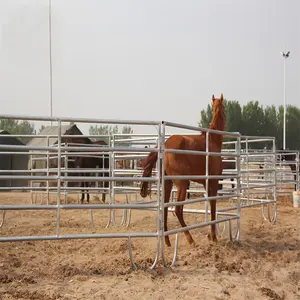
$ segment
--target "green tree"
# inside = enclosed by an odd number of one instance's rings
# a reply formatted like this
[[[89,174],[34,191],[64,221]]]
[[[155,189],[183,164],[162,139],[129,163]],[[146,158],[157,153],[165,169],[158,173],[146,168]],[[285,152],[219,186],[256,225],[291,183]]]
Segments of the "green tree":
[[[206,110],[202,110],[200,114],[201,116],[200,123],[199,121],[198,126],[203,128],[207,128],[209,127],[209,123],[211,122],[213,114],[212,111],[212,105],[210,104],[208,104]]]
[[[277,126],[276,138],[276,142],[277,148],[278,148],[282,149],[283,145],[283,120],[284,110],[283,106],[279,106],[277,114],[277,120],[276,122]],[[274,135],[275,134],[271,135],[274,136]]]
[[[238,101],[230,101],[224,100],[225,111],[226,117],[226,131],[238,131],[236,130],[241,128],[240,127],[242,123],[242,109]],[[201,111],[201,118],[199,123],[198,124],[199,127],[207,128],[212,120],[213,112],[212,104],[209,104],[206,109]]]
[[[97,125],[93,126],[91,125],[89,129],[89,134],[92,135],[108,135],[119,132],[118,131],[118,127],[116,124],[115,126],[109,125]]]
[[[274,105],[270,106],[267,106],[264,110],[264,123],[263,127],[261,131],[264,134],[262,135],[270,136],[274,135],[278,128],[277,127],[277,111]]]
[[[226,116],[226,130],[232,132],[236,131],[241,133],[242,135],[259,136],[270,136],[275,137],[277,150],[283,147],[283,106],[279,106],[277,110],[274,105],[263,108],[258,101],[251,101],[242,107],[240,105],[237,101],[224,101]],[[287,144],[287,149],[296,150],[300,149],[300,109],[294,106],[287,106],[287,134],[286,138]],[[212,106],[208,105],[207,109],[201,111],[201,119],[198,125],[202,127],[208,127],[210,121],[212,117]],[[260,147],[267,146],[267,143],[261,143]],[[257,143],[254,147],[258,147]]]
[[[238,101],[225,101],[224,104],[225,104],[226,124],[226,131],[232,132],[236,132],[242,125],[242,109]]]
[[[300,111],[297,107],[288,105],[287,110],[287,114],[286,135],[287,147],[290,149],[299,149],[300,145]]]
[[[17,134],[24,135],[31,135],[35,134],[34,126],[35,125],[26,120],[22,121],[21,121],[9,119],[0,119],[0,129],[8,131],[9,133],[19,135]],[[27,143],[30,139],[31,138],[19,138],[23,143]]]
[[[103,140],[107,142],[108,143],[109,138],[108,138],[110,135],[115,134],[121,133],[126,134],[131,134],[133,133],[133,129],[129,126],[123,126],[120,132],[118,125],[113,126],[111,125],[97,125],[93,126],[91,125],[89,129],[89,134],[92,135],[104,135],[108,137],[98,137],[100,138],[98,140]],[[130,138],[130,136],[127,136],[123,138]],[[97,139],[97,138],[95,139],[96,141]]]
[[[264,119],[264,111],[262,106],[260,106],[258,101],[250,101],[244,106],[243,107],[242,111],[243,121],[243,125],[240,129],[240,132],[245,135],[257,136],[260,135],[261,130],[262,130],[265,120]]]
[[[133,129],[129,126],[126,125],[122,127],[122,133],[125,134],[132,134],[133,133]]]
[[[39,130],[39,134],[47,127],[45,125],[41,125],[40,129]]]

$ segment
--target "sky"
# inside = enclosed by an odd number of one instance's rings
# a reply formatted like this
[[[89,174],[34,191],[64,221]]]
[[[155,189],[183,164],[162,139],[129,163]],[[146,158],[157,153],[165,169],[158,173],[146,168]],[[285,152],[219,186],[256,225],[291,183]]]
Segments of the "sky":
[[[286,95],[287,103],[299,106],[300,84],[300,0],[184,0],[153,0],[149,1],[127,0],[104,1],[96,0],[52,0],[52,30],[53,116],[135,120],[164,120],[196,126],[200,118],[200,111],[210,103],[212,94],[218,97],[222,92],[227,100],[239,100],[242,105],[252,100],[258,100],[263,105],[283,105],[283,58],[280,51],[291,51],[290,56],[287,60]],[[48,0],[0,0],[0,88],[1,114],[16,114],[42,116],[50,116],[49,53],[49,11]],[[88,128],[86,124],[82,129],[86,132]],[[148,129],[135,129],[142,132]]]

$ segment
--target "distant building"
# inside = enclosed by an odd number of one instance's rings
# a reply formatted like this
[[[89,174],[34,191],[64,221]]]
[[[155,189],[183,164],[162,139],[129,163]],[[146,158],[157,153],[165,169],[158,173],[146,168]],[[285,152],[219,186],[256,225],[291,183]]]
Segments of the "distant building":
[[[23,149],[18,151],[14,150],[4,149],[0,149],[0,169],[1,171],[0,175],[25,175],[25,173],[20,173],[12,172],[14,170],[27,170],[28,162],[28,158],[29,158],[28,154],[16,154],[21,151],[24,152],[29,152]],[[18,138],[10,136],[9,132],[4,130],[0,130],[0,145],[9,145],[24,146],[24,143],[19,140]],[[18,187],[27,186],[27,180],[0,180],[0,187]],[[11,154],[4,154],[4,152],[16,152]],[[8,169],[10,172],[1,172]]]
[[[106,145],[106,143],[102,141],[93,142],[88,138],[83,136],[83,134],[78,128],[75,124],[61,126],[61,135],[82,135],[82,137],[62,137],[61,142],[62,145],[79,146],[83,144],[90,145],[88,144]],[[59,129],[58,126],[48,126],[43,129],[39,134],[39,135],[44,136],[50,136],[48,137],[38,137],[38,135],[35,137],[26,145],[30,146],[43,147],[50,146],[54,146],[58,144],[58,133]],[[36,168],[37,172],[32,173],[35,175],[46,175],[47,163],[47,151],[42,149],[43,155],[31,154],[37,150],[32,150],[29,152],[30,156],[28,165],[28,169],[35,170]],[[57,168],[58,165],[57,152],[50,152],[49,157],[49,168]],[[69,156],[67,158],[68,161],[67,168],[71,169],[75,167],[73,157]],[[63,169],[65,166],[65,157],[62,153],[61,166]],[[78,184],[75,182],[69,182],[67,186],[75,186]],[[68,175],[76,175],[73,172]],[[50,137],[51,135],[56,137]],[[67,173],[62,173],[67,175]]]
[[[56,137],[48,137],[50,138],[44,137],[43,138],[36,136],[26,145],[30,146],[34,146],[43,147],[57,145],[58,143],[58,137],[59,126],[47,126],[38,134],[47,136],[56,135]],[[70,125],[61,125],[61,135],[83,135],[83,134],[74,123]],[[70,137],[66,138],[64,136],[61,140],[62,144],[70,143],[83,144],[90,144],[91,142],[89,138],[85,137]],[[33,169],[44,169],[48,166],[46,164],[46,160],[34,160],[34,158],[42,157],[39,155],[31,155],[32,161],[33,162],[29,161],[29,169],[31,169],[31,163]],[[52,163],[50,162],[53,167],[57,166],[57,161],[55,164],[52,159]],[[34,152],[34,150],[33,150],[29,152]],[[46,157],[46,150],[45,155]]]

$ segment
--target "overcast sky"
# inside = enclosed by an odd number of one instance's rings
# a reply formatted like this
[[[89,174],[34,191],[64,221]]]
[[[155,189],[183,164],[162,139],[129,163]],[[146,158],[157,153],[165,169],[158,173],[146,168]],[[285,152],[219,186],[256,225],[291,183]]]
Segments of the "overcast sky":
[[[201,110],[207,106],[213,93],[217,96],[222,92],[227,99],[240,101],[241,105],[251,100],[258,100],[264,105],[283,104],[283,59],[280,52],[290,50],[291,54],[287,62],[287,103],[295,105],[299,104],[300,86],[300,0],[208,0],[204,1],[174,0],[129,1],[71,0],[52,0],[53,92],[53,115],[58,116],[129,119],[166,120],[197,126]],[[0,94],[2,114],[50,115],[49,94],[48,0],[0,0],[1,47],[0,52]]]

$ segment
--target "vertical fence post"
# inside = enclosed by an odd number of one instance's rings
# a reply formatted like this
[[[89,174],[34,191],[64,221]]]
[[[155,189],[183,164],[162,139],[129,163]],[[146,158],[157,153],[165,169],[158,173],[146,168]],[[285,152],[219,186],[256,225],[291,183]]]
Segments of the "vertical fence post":
[[[247,176],[246,174],[247,182],[247,204],[249,204],[250,193],[249,182],[250,178],[248,177],[250,177],[249,172],[249,147],[248,136],[246,139],[245,149],[246,153],[246,164]]]
[[[67,177],[68,175],[67,170],[68,172],[68,151],[64,151],[64,170],[65,168],[64,176]],[[65,187],[64,194],[64,202],[66,205],[67,201],[67,196],[68,192],[67,190],[68,182],[66,179],[64,182],[64,189]],[[68,146],[68,143],[65,143],[65,146]]]
[[[237,220],[237,236],[234,238],[238,241],[240,237],[240,226],[241,208],[241,136],[237,137],[236,150],[238,156],[236,157],[237,179],[237,187],[236,191],[237,195],[237,212],[239,217]]]
[[[105,154],[106,153],[102,152],[102,170],[103,172],[101,176],[104,178],[105,177],[107,169],[106,171],[105,168]],[[105,181],[102,181],[102,184],[100,186],[103,188],[102,193],[105,193],[106,195],[105,185]],[[98,193],[99,195],[99,191],[98,189]],[[98,186],[96,187],[99,187],[99,183]]]
[[[96,191],[95,190],[96,197],[100,198],[99,197],[99,182],[97,179],[95,183]],[[98,179],[99,176],[99,172],[98,172],[95,174]],[[97,165],[96,167],[97,171],[99,169],[99,165]]]
[[[299,151],[297,151],[296,154],[296,190],[299,191],[299,170],[300,172],[299,165],[299,159],[300,159],[299,155]]]
[[[110,150],[108,154],[109,158],[109,177],[112,177],[111,165],[112,155],[111,157],[111,152]],[[110,201],[111,203],[112,191],[112,181],[109,181],[109,191]],[[108,147],[111,147],[111,135],[109,135],[108,142]]]
[[[274,170],[275,168],[273,179],[274,177],[273,184],[274,182],[273,192],[273,196],[275,201],[274,204],[274,213],[273,217],[274,219],[272,220],[274,224],[276,222],[277,206],[277,173],[276,164],[277,160],[276,153],[276,142],[274,137],[273,142],[273,164]]]
[[[30,184],[31,190],[30,189],[31,199],[31,203],[32,205],[34,203],[34,199],[33,180],[30,180]],[[30,158],[30,167],[31,171],[30,174],[32,177],[34,173],[32,172],[33,168],[33,156],[31,153]],[[32,153],[32,150],[31,151]]]
[[[208,202],[209,180],[208,178],[209,172],[209,137],[210,132],[208,130],[206,133],[206,157],[205,155],[206,161],[206,166],[205,170],[206,180],[205,178],[206,185],[205,183],[206,189],[205,187],[206,194],[205,199],[205,222],[208,222]]]
[[[115,166],[116,168],[115,159],[115,151],[113,150],[111,154],[111,174],[113,178],[115,175]],[[111,203],[114,204],[115,204],[115,181],[112,180],[111,183]],[[117,227],[115,216],[115,209],[112,209],[111,214],[114,226]],[[113,134],[112,137],[112,146],[114,149],[115,145],[115,134]]]
[[[60,204],[61,186],[61,122],[59,119],[58,124],[58,164],[57,169],[58,167],[57,176],[57,210],[56,229],[56,233],[58,237],[60,234]]]
[[[47,178],[50,174],[49,169],[49,148],[47,151],[46,163],[47,173]],[[48,177],[46,185],[47,191],[46,190],[47,195],[46,196],[47,198],[46,203],[47,201],[47,205],[49,205],[49,179]],[[49,146],[49,136],[47,136],[46,140],[46,144],[48,148]]]
[[[278,170],[280,170],[279,175],[280,187],[279,191],[281,192],[283,189],[284,184],[283,181],[283,175],[282,164],[283,166],[282,161],[282,153],[279,153],[279,165],[280,169]]]
[[[162,121],[158,129],[158,143],[157,148],[158,146],[157,173],[157,201],[158,205],[157,226],[158,238],[158,242],[161,246],[161,253],[162,261],[164,266],[166,265],[164,247],[164,208],[165,210],[164,201],[165,179],[164,165],[165,151],[164,153],[165,131],[165,125]],[[159,257],[159,251],[158,254]]]

